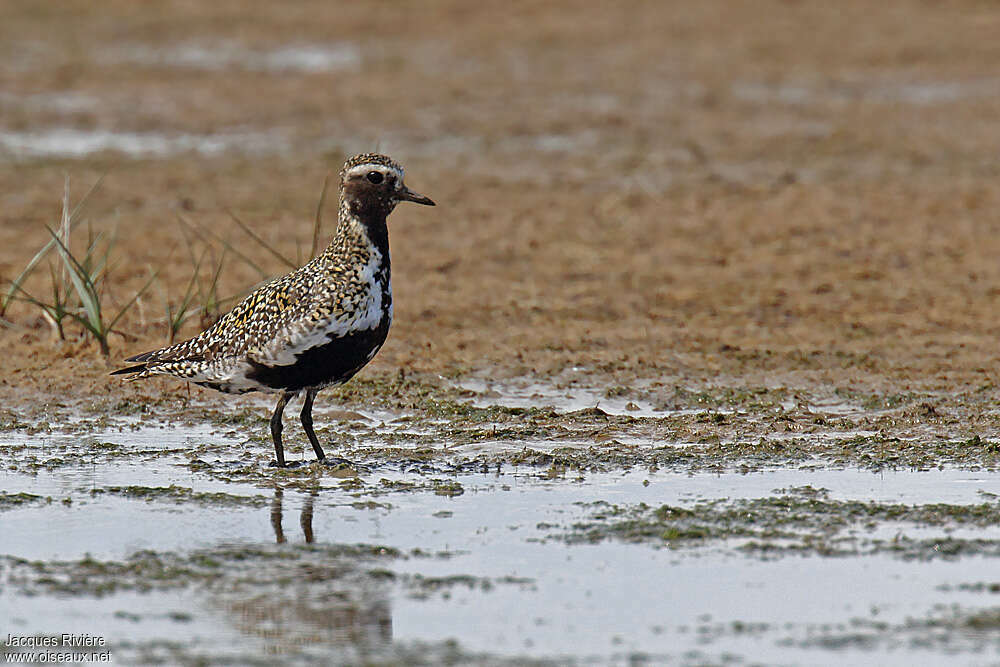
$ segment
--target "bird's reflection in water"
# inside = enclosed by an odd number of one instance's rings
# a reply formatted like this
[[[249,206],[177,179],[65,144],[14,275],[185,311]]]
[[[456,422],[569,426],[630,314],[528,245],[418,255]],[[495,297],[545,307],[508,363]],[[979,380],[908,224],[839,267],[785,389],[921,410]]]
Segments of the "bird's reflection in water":
[[[270,516],[277,544],[284,544],[287,540],[284,534],[282,523],[283,519],[283,490],[278,486],[272,501]],[[314,536],[312,524],[316,492],[312,492],[305,500],[300,515],[300,525],[306,543],[314,543]]]
[[[224,606],[241,632],[264,639],[267,653],[282,654],[319,650],[338,655],[334,662],[368,662],[392,643],[392,618],[388,592],[384,577],[372,576],[373,569],[384,573],[384,566],[347,545],[327,544],[315,545],[313,526],[314,507],[318,493],[305,496],[299,517],[304,543],[315,546],[307,548],[290,544],[273,552],[273,556],[249,566],[254,570],[253,585],[241,586],[225,595]],[[270,519],[277,545],[289,542],[283,528],[284,490],[276,488],[270,507]]]

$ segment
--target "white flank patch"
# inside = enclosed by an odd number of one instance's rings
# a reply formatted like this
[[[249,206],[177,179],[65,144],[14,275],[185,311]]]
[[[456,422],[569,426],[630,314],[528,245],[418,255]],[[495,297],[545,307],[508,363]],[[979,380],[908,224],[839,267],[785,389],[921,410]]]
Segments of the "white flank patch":
[[[241,391],[252,391],[279,392],[284,389],[268,387],[255,380],[249,379],[247,376],[253,369],[248,363],[240,362],[233,367],[229,373],[224,376],[222,380],[217,380],[228,387],[232,390]]]
[[[357,310],[351,313],[343,313],[319,325],[305,324],[292,325],[287,338],[281,339],[262,350],[260,354],[250,354],[259,362],[267,365],[284,366],[295,364],[299,355],[312,348],[328,344],[331,340],[355,332],[374,329],[378,327],[384,315],[382,303],[382,287],[377,278],[377,274],[382,263],[382,254],[372,246],[370,259],[363,269],[360,277],[362,282],[366,284],[366,293]],[[388,314],[391,322],[391,303]],[[386,287],[391,291],[391,284]]]
[[[200,371],[187,375],[179,375],[162,369],[152,368],[150,372],[163,375],[170,375],[191,382],[208,382],[220,385],[220,390],[240,393],[254,390],[265,391],[280,391],[266,387],[255,381],[248,379],[247,374],[253,369],[250,365],[243,361],[236,358],[230,358],[211,364],[202,362]]]

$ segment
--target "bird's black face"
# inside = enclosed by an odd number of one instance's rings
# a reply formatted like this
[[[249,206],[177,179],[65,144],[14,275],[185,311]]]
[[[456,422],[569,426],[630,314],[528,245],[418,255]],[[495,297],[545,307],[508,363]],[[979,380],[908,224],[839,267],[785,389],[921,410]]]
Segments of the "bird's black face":
[[[357,214],[374,213],[389,214],[400,201],[408,201],[424,205],[435,205],[431,199],[407,189],[403,181],[403,170],[386,158],[377,162],[365,162],[344,167],[342,188],[344,198]]]

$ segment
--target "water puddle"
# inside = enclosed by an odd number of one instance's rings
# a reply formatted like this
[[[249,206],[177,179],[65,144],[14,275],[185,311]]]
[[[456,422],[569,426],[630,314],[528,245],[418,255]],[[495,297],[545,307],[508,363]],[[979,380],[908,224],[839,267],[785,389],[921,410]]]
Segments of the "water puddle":
[[[513,379],[500,381],[480,378],[469,378],[456,383],[456,387],[464,391],[474,407],[481,408],[496,406],[516,408],[551,407],[563,413],[589,409],[598,409],[609,415],[638,417],[658,417],[696,414],[707,411],[723,415],[736,413],[742,404],[749,408],[768,406],[786,411],[799,409],[825,417],[840,417],[871,416],[883,412],[840,397],[785,397],[782,389],[730,389],[723,387],[714,388],[714,392],[691,390],[680,387],[655,389],[648,386],[625,387],[612,385],[602,390],[587,386],[578,386],[571,382],[564,384],[547,384],[528,378]]]
[[[480,408],[498,405],[513,408],[551,407],[562,412],[571,412],[593,408],[599,409],[608,414],[642,417],[663,416],[664,410],[658,410],[648,401],[609,397],[592,388],[575,387],[569,388],[559,388],[552,385],[530,381],[516,381],[498,382],[482,379],[467,379],[457,384],[458,387],[471,393],[473,406]]]
[[[781,83],[768,83],[753,81],[736,81],[730,87],[731,92],[736,98],[755,103],[775,103],[791,105],[842,104],[865,102],[927,106],[949,104],[965,100],[995,97],[1000,90],[1000,79],[985,78],[961,81],[902,81],[887,77],[882,79],[850,80],[822,84],[785,82]]]
[[[60,91],[20,95],[0,90],[0,107],[22,108],[33,111],[43,111],[70,114],[91,111],[99,106],[99,100],[96,96],[74,91]]]
[[[237,151],[241,153],[274,153],[288,145],[286,140],[274,132],[241,132],[199,135],[193,134],[172,134],[153,132],[118,132],[97,129],[87,130],[68,128],[53,128],[45,130],[25,131],[0,131],[0,154],[7,153],[15,159],[61,156],[76,158],[106,151],[117,152],[132,156],[147,157],[164,157],[189,152],[205,155],[214,155],[230,151]]]
[[[230,663],[266,654],[277,662],[413,660],[494,663],[531,657],[569,661],[715,661],[745,656],[768,663],[900,664],[999,649],[994,556],[1000,552],[1000,474],[949,468],[927,471],[783,468],[747,474],[640,470],[585,471],[507,464],[477,472],[422,459],[367,461],[360,475],[313,466],[280,472],[261,466],[262,444],[217,427],[177,428],[128,426],[83,436],[65,433],[7,436],[2,443],[10,467],[0,475],[0,613],[4,626],[21,635],[76,632],[104,635],[119,660]]]
[[[215,71],[233,69],[257,71],[320,73],[325,72],[357,69],[361,63],[361,51],[356,45],[348,43],[310,44],[291,44],[269,49],[255,49],[229,43],[215,43],[209,44],[187,43],[157,48],[141,44],[120,46],[102,51],[101,60],[107,64],[127,63],[150,67],[166,67]]]

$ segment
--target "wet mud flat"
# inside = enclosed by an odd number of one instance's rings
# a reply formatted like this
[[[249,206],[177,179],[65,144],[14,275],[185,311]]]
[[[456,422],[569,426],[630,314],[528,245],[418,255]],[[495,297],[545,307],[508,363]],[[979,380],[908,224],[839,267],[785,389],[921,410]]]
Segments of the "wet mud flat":
[[[101,634],[121,663],[310,664],[333,660],[353,664],[661,664],[900,664],[954,659],[988,662],[1000,646],[1000,584],[994,564],[1000,553],[1000,456],[989,438],[944,439],[923,427],[904,428],[905,414],[931,397],[913,396],[895,401],[813,395],[779,389],[715,387],[699,391],[598,389],[550,382],[360,380],[317,416],[321,438],[354,464],[332,468],[312,463],[305,438],[293,437],[288,446],[299,468],[271,469],[265,405],[251,399],[233,411],[209,402],[165,402],[131,413],[101,405],[55,407],[54,426],[8,416],[0,443],[6,465],[0,477],[0,518],[4,534],[0,571],[3,625],[19,636],[71,632]],[[807,423],[813,429],[774,431],[774,425]]]

